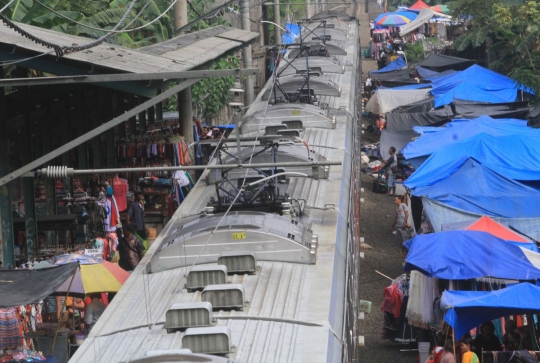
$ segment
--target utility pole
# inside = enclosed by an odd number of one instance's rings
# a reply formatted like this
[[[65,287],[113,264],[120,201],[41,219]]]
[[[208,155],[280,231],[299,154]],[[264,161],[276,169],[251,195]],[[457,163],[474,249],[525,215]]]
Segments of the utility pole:
[[[309,19],[312,17],[312,7],[311,0],[306,0],[306,18]],[[318,0],[313,0],[316,1]]]
[[[274,23],[278,25],[281,25],[280,15],[280,11],[279,0],[274,0]],[[277,26],[274,25],[274,30],[275,44],[281,44],[281,29]]]
[[[245,93],[244,104],[247,106],[252,104],[254,99],[254,83],[253,76],[247,76],[245,82]],[[242,28],[246,31],[250,31],[250,9],[249,0],[242,0]],[[244,68],[252,68],[252,52],[250,44],[246,44],[243,49]]]
[[[189,87],[178,93],[177,108],[178,106],[179,120],[182,134],[185,138],[188,144],[190,144],[194,141],[193,130],[193,121],[192,100],[191,87]],[[174,5],[174,19],[175,29],[177,29],[187,24],[188,24],[188,15],[187,6],[188,8],[187,0],[178,0]]]

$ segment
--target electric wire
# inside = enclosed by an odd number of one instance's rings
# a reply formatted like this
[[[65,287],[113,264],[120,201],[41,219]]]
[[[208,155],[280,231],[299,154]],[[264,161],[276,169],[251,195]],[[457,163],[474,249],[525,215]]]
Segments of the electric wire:
[[[114,26],[112,30],[107,32],[107,33],[96,40],[86,44],[73,46],[64,46],[49,42],[33,35],[20,27],[4,15],[0,13],[0,20],[8,27],[25,37],[38,44],[45,46],[45,47],[54,49],[57,59],[61,58],[66,52],[71,52],[84,50],[92,48],[100,44],[113,35],[112,31],[116,31],[124,22],[138,0],[133,0],[125,13],[118,23]]]
[[[173,6],[178,0],[174,0],[164,12],[150,22],[142,26],[131,29],[126,29],[137,20],[148,7],[152,2],[152,0],[149,0],[143,7],[130,23],[127,24],[122,30],[114,31],[109,31],[115,34],[127,33],[143,29],[149,26],[154,23],[166,14]],[[34,0],[40,5],[44,7],[55,14],[69,21],[86,28],[99,31],[107,31],[107,30],[79,22],[64,15],[39,1],[40,0]]]

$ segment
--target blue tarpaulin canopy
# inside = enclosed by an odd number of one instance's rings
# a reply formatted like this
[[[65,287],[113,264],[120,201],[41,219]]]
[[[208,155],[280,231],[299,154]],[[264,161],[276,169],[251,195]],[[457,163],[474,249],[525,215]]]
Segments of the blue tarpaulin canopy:
[[[540,254],[525,248],[529,244],[509,242],[485,232],[462,230],[456,230],[427,234],[421,234],[411,239],[404,244],[409,250],[405,263],[404,270],[408,271],[417,270],[428,276],[451,280],[461,280],[486,277],[520,280],[532,280],[540,278]]]
[[[518,134],[540,138],[540,130],[528,127],[526,120],[508,119],[494,119],[488,116],[482,116],[472,120],[460,119],[455,119],[451,122],[440,128],[439,132],[424,135],[410,143],[402,150],[403,155],[408,159],[413,159],[422,157],[426,157],[445,147],[453,144],[470,140],[481,135],[489,135],[496,137]]]
[[[533,92],[525,87],[517,83],[517,81],[498,73],[477,65],[473,65],[465,70],[443,76],[437,75],[427,79],[431,81],[433,88],[431,92],[435,98],[435,107],[449,104],[455,99],[494,103],[501,102],[512,102],[516,101],[518,89],[531,93]]]
[[[406,68],[407,64],[403,58],[399,57],[390,63],[385,67],[377,71],[371,71],[370,73],[374,74],[381,73],[385,73]]]
[[[500,290],[487,292],[483,291],[445,291],[442,296],[441,302],[441,306],[446,312],[444,320],[454,329],[454,336],[457,341],[471,329],[485,322],[505,316],[518,314],[537,313],[540,311],[540,288],[530,283],[519,283]]]
[[[497,173],[503,175],[509,179],[521,181],[540,181],[540,138],[536,136],[532,137],[515,133],[505,136],[494,137],[490,135],[482,134],[468,140],[444,147],[432,154],[415,172],[405,183],[408,188],[412,189],[422,186],[432,185],[441,180],[445,179],[463,164],[466,159],[470,158],[481,160],[482,164]],[[424,134],[419,138],[440,134],[436,133]],[[414,162],[407,157],[414,166]]]
[[[412,194],[421,197],[426,197],[465,211],[491,216],[509,218],[540,218],[540,209],[535,201],[540,200],[540,192],[528,186],[507,178],[503,175],[496,173],[472,158],[460,159],[448,169],[449,175],[431,185],[412,188]],[[409,188],[409,183],[405,183]]]
[[[435,72],[437,71],[430,70],[417,65],[416,68],[420,77],[425,78],[435,77],[440,76],[440,72]]]

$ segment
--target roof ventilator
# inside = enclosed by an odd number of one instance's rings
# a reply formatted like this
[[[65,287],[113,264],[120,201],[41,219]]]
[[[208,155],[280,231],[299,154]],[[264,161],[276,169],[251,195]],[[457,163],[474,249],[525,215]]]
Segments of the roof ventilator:
[[[182,347],[189,349],[194,353],[217,354],[227,354],[231,352],[231,332],[228,326],[214,326],[216,327],[194,328],[190,328],[186,330],[182,339]]]
[[[208,285],[227,284],[227,273],[228,275],[227,267],[222,265],[204,265],[202,266],[194,266],[188,274],[186,280],[186,288],[190,291],[201,289]]]
[[[224,252],[219,256],[217,261],[218,265],[225,265],[229,274],[242,273],[255,273],[257,268],[257,261],[255,253],[251,252]]]
[[[205,287],[201,295],[201,300],[209,302],[212,304],[213,309],[234,309],[238,308],[242,309],[244,306],[244,298],[245,294],[243,284],[229,284],[227,285],[209,285]]]
[[[277,135],[279,130],[284,130],[288,128],[289,127],[285,124],[280,124],[276,125],[269,125],[265,127],[265,134],[266,136],[273,135]]]
[[[304,129],[303,124],[301,120],[290,120],[288,121],[283,121],[282,124],[285,125],[286,125],[287,129],[291,129],[302,130]]]
[[[184,303],[186,304],[178,303],[174,304],[167,310],[165,318],[165,327],[168,333],[174,332],[175,330],[193,327],[202,327],[211,326],[213,323],[213,313],[212,304],[208,302],[197,302],[193,303]]]

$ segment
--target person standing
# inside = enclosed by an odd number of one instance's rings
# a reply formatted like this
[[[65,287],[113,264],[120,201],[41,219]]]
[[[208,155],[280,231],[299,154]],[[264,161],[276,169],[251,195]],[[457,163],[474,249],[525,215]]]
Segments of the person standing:
[[[477,355],[473,352],[471,350],[471,344],[472,338],[469,336],[465,336],[461,341],[462,363],[479,363],[479,359]]]
[[[85,316],[84,321],[87,327],[87,333],[93,328],[95,324],[106,309],[106,305],[100,300],[102,294],[98,293],[88,294],[92,300],[86,307]]]
[[[372,20],[374,19],[370,20],[370,37],[373,38],[373,32],[375,28],[374,20]]]
[[[402,196],[394,196],[394,202],[396,206],[396,216],[393,224],[389,231],[391,231],[396,227],[398,229],[402,243],[415,236],[416,234],[412,226],[408,224],[409,210],[406,204],[402,202]]]
[[[389,150],[390,157],[382,164],[380,169],[386,169],[387,180],[387,184],[388,188],[386,194],[388,195],[392,194],[393,197],[395,197],[396,183],[396,175],[398,171],[397,157],[395,156],[396,148],[392,146]]]
[[[135,201],[130,204],[128,208],[127,217],[127,222],[134,225],[139,236],[144,239],[146,238],[145,213],[144,212],[144,197],[141,191],[140,192],[135,193]]]
[[[444,352],[441,358],[440,363],[456,363],[456,360],[453,351],[453,344],[451,339],[447,339],[445,343],[444,350]]]
[[[124,238],[121,241],[121,245],[119,251],[121,254],[121,262],[120,267],[124,268],[127,271],[133,271],[143,257],[144,246],[142,242],[139,237],[135,234],[135,230],[134,226],[127,224],[123,229]]]
[[[382,0],[377,0],[377,4],[378,4],[380,10],[382,10],[383,6],[383,4]]]

